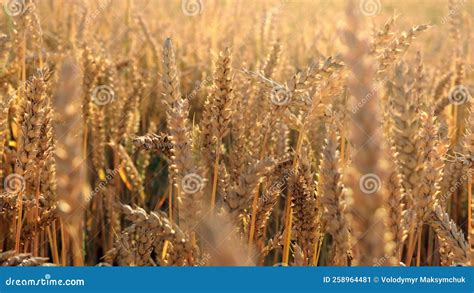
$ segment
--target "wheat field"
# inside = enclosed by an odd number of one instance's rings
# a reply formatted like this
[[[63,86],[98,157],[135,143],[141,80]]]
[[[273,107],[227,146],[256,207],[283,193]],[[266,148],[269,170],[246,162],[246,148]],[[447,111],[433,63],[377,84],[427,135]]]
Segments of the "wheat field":
[[[0,20],[0,266],[435,266],[474,265],[472,176],[474,157],[474,121],[471,95],[474,91],[474,5],[472,0],[319,0],[230,1],[206,0],[4,0]]]

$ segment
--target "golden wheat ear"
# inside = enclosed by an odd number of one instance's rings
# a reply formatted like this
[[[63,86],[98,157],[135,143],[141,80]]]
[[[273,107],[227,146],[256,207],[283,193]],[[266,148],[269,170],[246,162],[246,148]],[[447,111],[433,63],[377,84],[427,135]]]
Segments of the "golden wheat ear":
[[[348,263],[347,255],[350,250],[349,231],[349,226],[346,217],[346,202],[344,198],[341,169],[339,162],[339,153],[337,150],[338,144],[337,135],[333,129],[327,138],[325,147],[323,151],[320,168],[318,185],[321,198],[321,204],[323,208],[323,219],[327,233],[332,235],[334,243],[334,254],[333,264],[337,266],[346,266]]]
[[[441,205],[436,205],[433,212],[429,223],[435,231],[440,242],[440,250],[442,265],[466,265],[469,261],[469,253],[468,244],[464,236],[464,234],[450,218],[447,212],[443,211]]]

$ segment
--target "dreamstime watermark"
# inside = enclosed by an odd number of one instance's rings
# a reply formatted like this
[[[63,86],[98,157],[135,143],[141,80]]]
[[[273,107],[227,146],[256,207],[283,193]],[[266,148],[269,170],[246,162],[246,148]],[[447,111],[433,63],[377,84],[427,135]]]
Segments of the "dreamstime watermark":
[[[373,265],[374,266],[382,266],[389,260],[390,256],[387,254],[383,255],[385,256],[378,258],[380,259],[377,259]]]
[[[196,193],[200,191],[204,188],[204,179],[200,176],[199,175],[194,173],[191,173],[184,176],[181,181],[181,185],[182,191],[188,194],[192,194]]]
[[[196,81],[196,84],[192,92],[187,97],[187,98],[189,102],[195,98],[197,94],[201,89],[202,87],[211,85],[212,83],[212,76],[208,76],[207,78],[202,81]]]
[[[201,0],[182,0],[182,10],[185,15],[190,16],[195,16],[201,14],[203,9],[203,1]]]
[[[453,163],[457,162],[461,162],[464,165],[468,165],[466,166],[471,167],[471,165],[474,161],[474,156],[468,156],[457,152],[453,154],[455,155],[450,155],[445,158],[445,161],[449,162],[453,162]]]
[[[48,66],[45,66],[45,67],[37,69],[36,74],[32,75],[26,80],[24,82],[20,82],[17,87],[14,91],[16,93],[21,93],[27,91],[27,89],[33,85],[33,82],[35,77],[41,79],[44,81],[48,80],[52,71],[50,70]]]
[[[10,16],[17,16],[21,15],[26,12],[27,8],[27,4],[25,0],[4,0],[3,5],[5,13]]]
[[[26,278],[18,279],[14,279],[10,277],[5,280],[5,285],[8,286],[85,286],[85,279],[53,279],[50,274],[45,274],[45,276],[41,278],[37,279],[24,279]]]
[[[371,194],[375,193],[379,191],[381,187],[381,181],[378,175],[377,175],[373,173],[369,173],[360,177],[359,182],[359,187],[362,192],[366,194]]]
[[[151,142],[145,141],[143,144],[142,141],[141,142],[140,137],[136,137],[133,141],[134,145],[138,147],[142,147],[146,149],[146,150],[150,150],[155,148],[162,149],[171,149],[174,145],[171,141],[165,142],[166,141],[160,142]],[[184,146],[188,144],[184,142],[179,144],[177,145],[179,146]]]
[[[441,196],[439,198],[440,202],[444,202],[448,200],[467,180],[471,177],[474,170],[472,168],[468,168],[470,169],[460,177],[459,180],[456,181],[455,184],[450,187],[447,192],[446,192]]]
[[[456,105],[460,105],[466,103],[471,97],[468,88],[462,85],[459,85],[452,88],[451,89],[449,93],[448,98],[450,103]]]
[[[278,5],[273,7],[264,15],[262,23],[265,25],[267,23],[271,21],[271,20],[274,16],[279,14],[288,1],[289,0],[284,0]]]
[[[96,20],[99,15],[105,10],[106,10],[111,3],[111,0],[100,0],[98,4],[98,8],[94,11],[89,14],[86,19],[85,22],[87,25]]]
[[[467,172],[462,174],[450,188],[439,197],[439,202],[445,202],[469,179],[472,174],[474,170],[472,167],[474,161],[474,157],[465,155],[458,153],[454,153],[454,155],[450,155],[443,159],[448,162],[454,163],[461,162],[464,168],[468,168]]]
[[[4,187],[5,191],[9,193],[16,194],[24,191],[26,186],[25,179],[24,177],[18,174],[13,173],[13,174],[8,175],[4,180]]]
[[[90,201],[93,197],[102,191],[115,177],[118,174],[119,170],[118,168],[112,170],[108,169],[106,171],[105,179],[100,181],[91,192],[89,195],[86,199],[86,201]]]
[[[92,93],[92,99],[94,103],[100,106],[102,106],[110,103],[114,101],[115,97],[115,92],[112,87],[111,87],[107,85],[100,85],[96,87],[95,87]]]
[[[443,25],[449,21],[452,17],[460,17],[459,12],[463,7],[466,2],[467,4],[467,0],[460,0],[449,10],[448,14],[441,19],[441,24]]]
[[[291,99],[291,95],[289,91],[284,87],[280,86],[277,86],[272,89],[270,98],[272,103],[278,106],[283,106],[288,105]]]
[[[286,267],[290,266],[288,264],[283,262],[280,262],[275,264],[274,263],[273,267]]]
[[[274,183],[270,187],[267,192],[267,193],[263,193],[262,197],[259,199],[263,202],[265,202],[269,199],[267,195],[268,193],[273,194],[274,193],[278,193],[280,194],[286,188],[287,184],[289,178],[295,174],[294,170],[290,170],[290,171],[285,172],[283,177],[278,180]]]
[[[367,104],[367,102],[375,96],[379,90],[381,82],[380,85],[379,83],[375,85],[369,93],[367,93],[365,97],[358,101],[358,102],[352,109],[352,113],[355,114],[362,108]],[[384,82],[388,80],[388,79],[386,76],[385,78],[382,82]]]
[[[380,14],[381,10],[381,4],[380,0],[360,0],[359,4],[359,8],[362,14],[366,16],[374,16]]]
[[[474,63],[468,63],[470,64],[466,64],[466,71],[474,71]]]
[[[204,266],[208,265],[211,258],[211,255],[208,253],[204,253],[203,256],[198,262],[196,266]]]

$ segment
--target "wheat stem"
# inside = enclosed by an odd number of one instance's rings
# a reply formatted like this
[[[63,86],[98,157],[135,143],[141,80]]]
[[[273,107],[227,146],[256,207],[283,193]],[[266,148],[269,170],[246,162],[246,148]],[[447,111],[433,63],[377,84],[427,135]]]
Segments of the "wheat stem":
[[[215,207],[216,195],[217,191],[218,173],[218,168],[219,160],[220,154],[219,156],[219,151],[217,151],[215,160],[214,164],[213,173],[213,181],[211,197],[210,208],[211,212],[213,211]]]
[[[291,239],[292,219],[291,194],[292,193],[288,192],[286,201],[285,205],[286,209],[285,216],[286,221],[285,222],[285,227],[284,244],[282,260],[283,263],[288,264],[289,259],[290,243]],[[293,163],[294,177],[297,173],[298,159],[298,154],[300,153],[303,141],[303,125],[299,131],[296,148]]]
[[[418,245],[417,255],[416,266],[420,267],[421,257],[421,249],[422,241],[421,243],[422,237],[422,230],[420,227],[420,233],[419,231],[418,236],[417,247]]]

